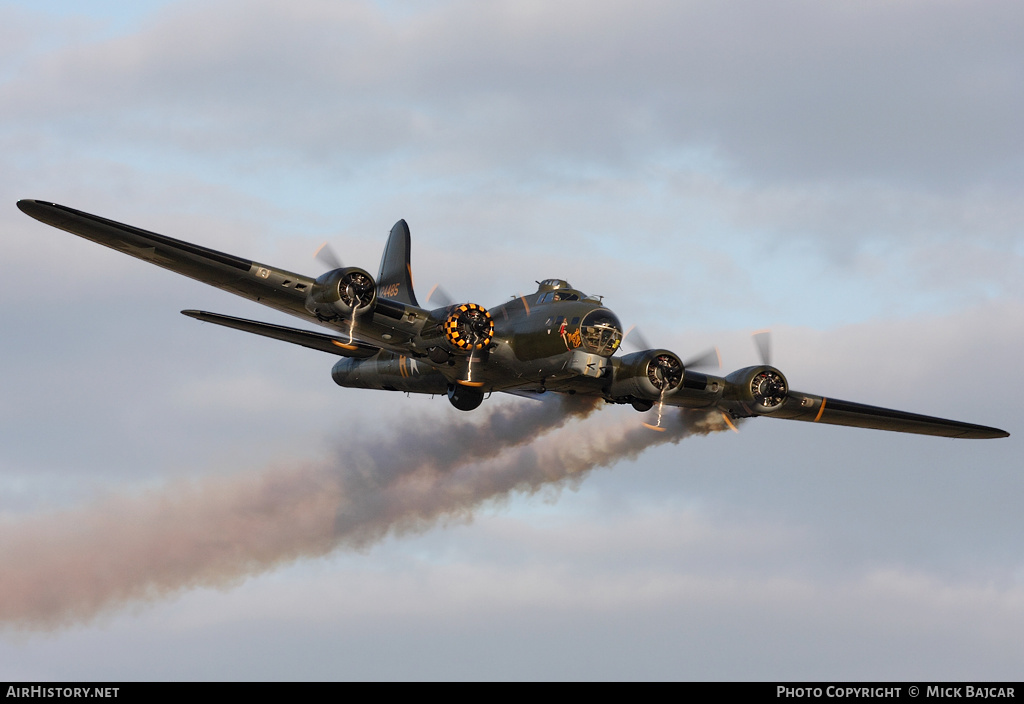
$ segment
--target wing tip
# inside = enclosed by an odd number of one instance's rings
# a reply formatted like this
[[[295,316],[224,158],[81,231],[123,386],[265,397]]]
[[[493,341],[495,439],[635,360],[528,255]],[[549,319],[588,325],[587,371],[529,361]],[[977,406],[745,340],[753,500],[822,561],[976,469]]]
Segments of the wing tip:
[[[993,439],[1009,437],[1010,433],[1004,430],[998,428],[983,426],[970,425],[963,433],[955,434],[950,434],[948,437],[963,439]]]
[[[22,199],[17,201],[17,206],[21,211],[30,216],[35,217],[35,213],[39,212],[43,205],[53,205],[43,201],[32,199]]]
[[[62,212],[66,213],[69,212],[73,213],[77,212],[70,208],[48,201],[36,199],[20,199],[16,204],[19,210],[33,218],[50,225],[59,226],[54,224],[54,220],[59,218]]]

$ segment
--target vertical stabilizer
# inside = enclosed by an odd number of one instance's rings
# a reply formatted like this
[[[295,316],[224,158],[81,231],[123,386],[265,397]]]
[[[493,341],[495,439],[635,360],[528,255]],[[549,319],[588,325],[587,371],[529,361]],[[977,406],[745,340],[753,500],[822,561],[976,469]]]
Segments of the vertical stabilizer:
[[[410,254],[411,240],[409,227],[404,219],[398,221],[391,230],[382,258],[378,278],[378,296],[419,307],[414,291],[410,262]]]

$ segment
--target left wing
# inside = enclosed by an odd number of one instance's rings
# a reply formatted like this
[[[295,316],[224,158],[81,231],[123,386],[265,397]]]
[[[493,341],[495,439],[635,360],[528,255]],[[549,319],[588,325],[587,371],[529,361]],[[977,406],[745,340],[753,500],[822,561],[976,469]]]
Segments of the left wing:
[[[770,415],[780,418],[855,427],[956,438],[981,439],[1008,437],[1009,433],[1001,429],[896,410],[797,392],[790,392],[781,408]]]
[[[677,356],[663,348],[639,351],[614,360],[611,381],[605,388],[605,397],[616,403],[630,403],[640,411],[647,410],[658,404],[719,411],[731,426],[734,419],[765,416],[783,419],[957,438],[978,439],[1008,437],[1009,432],[996,428],[836,399],[791,390],[781,371],[767,363],[737,370],[723,378],[688,370]]]
[[[696,405],[702,396],[710,402],[705,405],[715,407],[731,418],[764,416],[782,419],[956,438],[982,439],[1008,437],[1010,433],[996,428],[848,401],[790,390],[787,381],[779,370],[767,364],[738,370],[723,378],[687,371],[683,374],[685,381],[674,397],[673,405]]]

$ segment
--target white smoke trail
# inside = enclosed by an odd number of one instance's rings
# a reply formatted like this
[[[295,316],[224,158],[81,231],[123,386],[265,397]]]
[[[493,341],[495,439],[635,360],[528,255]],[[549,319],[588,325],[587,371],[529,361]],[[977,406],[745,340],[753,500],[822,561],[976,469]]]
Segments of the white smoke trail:
[[[466,517],[484,501],[579,478],[590,469],[636,455],[648,447],[726,428],[719,415],[688,412],[667,415],[667,432],[655,433],[637,424],[618,427],[573,422],[590,414],[597,407],[594,400],[567,398],[559,403],[501,405],[457,423],[435,420],[403,425],[396,437],[349,440],[327,464],[269,469],[259,473],[173,484],[144,496],[110,498],[73,510],[0,522],[0,628],[48,629],[83,622],[130,602],[155,599],[197,586],[223,586],[298,558],[322,555],[341,547],[361,549],[392,533],[422,530],[447,517]]]

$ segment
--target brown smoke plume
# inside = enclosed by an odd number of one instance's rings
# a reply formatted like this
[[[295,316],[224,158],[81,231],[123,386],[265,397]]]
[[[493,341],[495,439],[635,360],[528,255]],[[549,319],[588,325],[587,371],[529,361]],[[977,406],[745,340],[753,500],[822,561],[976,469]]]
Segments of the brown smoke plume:
[[[566,397],[561,402],[499,405],[454,424],[440,418],[398,425],[392,438],[348,438],[329,463],[273,468],[257,473],[173,484],[144,496],[108,498],[75,510],[3,521],[0,526],[0,626],[34,629],[59,627],[88,620],[128,602],[159,598],[196,586],[223,586],[301,557],[320,556],[340,547],[362,549],[392,533],[422,530],[445,518],[466,518],[484,501],[580,478],[590,469],[634,456],[654,445],[726,428],[720,415],[689,411],[666,414],[666,432],[654,432],[636,423],[616,427],[574,423],[597,408],[595,400]]]

